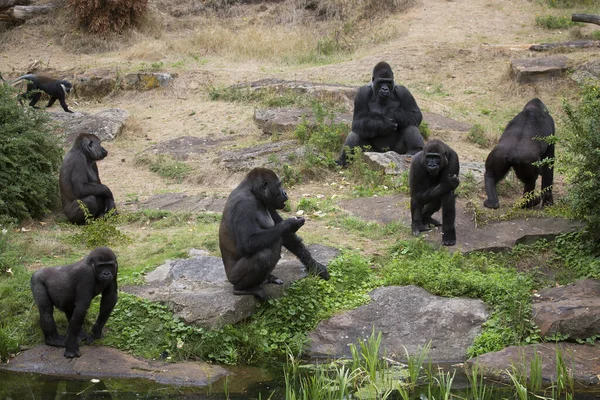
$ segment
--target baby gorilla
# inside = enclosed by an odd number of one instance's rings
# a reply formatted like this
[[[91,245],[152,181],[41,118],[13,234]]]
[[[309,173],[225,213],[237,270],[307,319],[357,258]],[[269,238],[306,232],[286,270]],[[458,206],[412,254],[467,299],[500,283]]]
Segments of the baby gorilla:
[[[80,357],[79,341],[84,340],[89,344],[101,337],[103,328],[117,302],[117,276],[118,266],[116,257],[112,250],[106,247],[99,247],[94,250],[84,259],[71,265],[45,268],[34,273],[31,279],[31,289],[40,314],[40,323],[47,346],[66,347],[64,356],[68,358]],[[92,328],[92,337],[82,330],[82,326],[88,309],[93,298],[102,293],[99,314],[95,323]],[[66,337],[58,334],[56,325],[53,315],[54,307],[64,312],[68,321],[68,325]]]
[[[300,259],[310,272],[317,274],[324,279],[329,279],[327,268],[313,259],[310,253],[295,232],[306,223],[304,218],[293,218],[283,219],[276,210],[283,209],[288,198],[279,178],[272,170],[264,168],[254,168],[230,194],[225,205],[219,231],[219,244],[228,280],[234,285],[234,294],[239,295],[251,294],[261,299],[265,297],[263,282],[282,284],[282,280],[271,274],[281,256],[281,246],[285,247]]]
[[[422,152],[417,153],[412,159],[410,169],[409,182],[411,197],[411,213],[413,234],[417,236],[420,232],[430,230],[429,225],[442,226],[442,244],[446,246],[456,245],[455,214],[455,198],[454,190],[459,184],[459,161],[457,153],[440,140],[431,140],[425,147]],[[441,208],[442,210],[442,224],[431,216]]]

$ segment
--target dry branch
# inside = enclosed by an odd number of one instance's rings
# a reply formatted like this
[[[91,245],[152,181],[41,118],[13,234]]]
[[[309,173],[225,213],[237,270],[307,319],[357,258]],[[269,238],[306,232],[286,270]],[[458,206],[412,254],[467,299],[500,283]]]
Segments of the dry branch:
[[[600,15],[588,14],[572,14],[572,21],[575,22],[593,23],[594,24],[600,25]]]
[[[537,51],[546,51],[557,48],[573,48],[571,49],[579,48],[583,48],[600,47],[600,41],[588,40],[580,40],[576,41],[557,43],[553,43],[535,44],[530,46],[528,50]]]

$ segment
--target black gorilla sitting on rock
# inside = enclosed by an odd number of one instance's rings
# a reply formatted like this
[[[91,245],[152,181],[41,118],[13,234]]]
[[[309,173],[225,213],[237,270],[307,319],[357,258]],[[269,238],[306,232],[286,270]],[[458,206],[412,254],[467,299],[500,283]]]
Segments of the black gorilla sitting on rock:
[[[545,139],[554,134],[555,130],[554,120],[550,115],[545,105],[541,100],[534,98],[528,102],[520,113],[508,123],[496,146],[487,157],[485,165],[485,185],[487,196],[483,206],[495,209],[500,206],[495,185],[513,168],[518,179],[524,183],[524,196],[534,191],[538,176],[541,171],[542,179],[541,187],[542,191],[541,198],[543,206],[553,205],[552,187],[553,183],[553,166],[547,163],[537,166],[533,164],[546,159],[553,160],[555,151],[555,145]],[[523,206],[527,208],[534,207],[540,203],[540,197],[536,196],[526,200]]]
[[[263,286],[265,282],[279,284],[284,282],[271,274],[281,256],[281,246],[285,247],[295,255],[308,268],[309,272],[317,274],[324,279],[329,279],[327,268],[313,259],[311,255],[295,232],[306,223],[304,218],[293,217],[283,220],[276,210],[283,209],[288,198],[279,178],[273,171],[265,168],[256,168],[249,172],[243,181],[230,194],[225,205],[219,231],[219,244],[227,277],[234,286],[233,294],[240,295],[251,294],[261,299],[265,297]]]
[[[365,150],[377,152],[394,151],[400,154],[415,154],[423,149],[424,141],[418,128],[422,120],[422,114],[413,96],[406,87],[395,84],[392,68],[385,62],[379,62],[374,68],[371,83],[360,88],[355,98],[352,130],[346,139],[338,164],[343,165],[347,164],[346,153],[346,148],[360,147]]]

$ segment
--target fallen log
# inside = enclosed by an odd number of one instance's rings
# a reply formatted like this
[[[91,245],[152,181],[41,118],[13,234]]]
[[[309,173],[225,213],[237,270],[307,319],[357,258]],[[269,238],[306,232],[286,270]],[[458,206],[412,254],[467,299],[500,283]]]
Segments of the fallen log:
[[[598,25],[600,25],[600,15],[588,14],[572,14],[572,21],[575,22],[579,22],[590,23]]]
[[[31,2],[31,0],[0,0],[0,9],[7,8],[16,5],[29,5]]]
[[[567,48],[576,49],[587,48],[600,47],[600,41],[590,40],[579,40],[575,41],[556,43],[551,43],[535,44],[530,46],[528,50],[535,51],[546,51],[557,48]]]
[[[15,23],[22,23],[26,20],[50,12],[55,6],[52,4],[45,4],[47,5],[31,6],[18,5],[5,9],[0,9],[0,21],[10,22]]]

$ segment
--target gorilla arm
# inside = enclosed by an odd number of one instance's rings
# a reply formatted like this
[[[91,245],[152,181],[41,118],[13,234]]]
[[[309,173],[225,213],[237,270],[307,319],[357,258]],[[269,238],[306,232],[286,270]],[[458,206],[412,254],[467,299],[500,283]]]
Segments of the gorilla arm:
[[[459,184],[459,180],[458,176],[459,170],[459,164],[458,157],[454,151],[450,151],[447,157],[447,164],[440,173],[440,177],[438,183],[430,187],[431,183],[428,178],[426,169],[422,167],[422,158],[426,155],[423,151],[415,155],[412,162],[416,164],[417,168],[412,168],[410,180],[415,186],[414,191],[415,199],[421,204],[427,204],[440,197],[453,191]]]
[[[304,245],[302,239],[294,232],[283,234],[283,246],[295,255],[310,272],[318,275],[325,280],[329,280],[330,277],[326,267],[315,260],[312,256],[309,251]],[[275,211],[271,211],[271,216],[277,225],[282,221],[283,221],[280,215]]]
[[[99,197],[103,197],[113,199],[113,195],[108,187],[100,183],[97,166],[94,165],[93,170],[95,173],[98,180],[98,183],[89,182],[88,175],[86,169],[81,167],[88,165],[84,154],[80,152],[72,153],[76,158],[69,160],[70,171],[66,175],[70,178],[75,198],[80,199],[91,195]]]
[[[400,130],[409,126],[414,126],[418,127],[422,121],[422,113],[410,91],[405,86],[395,85],[393,95],[400,102],[400,106],[394,110],[390,110],[387,114],[397,125],[397,130]]]
[[[370,112],[369,101],[373,97],[378,95],[374,93],[371,85],[367,85],[360,88],[356,96],[354,104],[354,110],[352,126],[352,131],[359,135],[363,139],[368,139],[377,136],[385,136],[394,132],[396,128],[396,123],[380,113]]]

